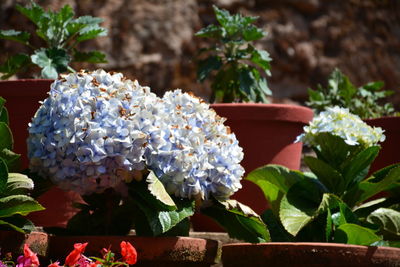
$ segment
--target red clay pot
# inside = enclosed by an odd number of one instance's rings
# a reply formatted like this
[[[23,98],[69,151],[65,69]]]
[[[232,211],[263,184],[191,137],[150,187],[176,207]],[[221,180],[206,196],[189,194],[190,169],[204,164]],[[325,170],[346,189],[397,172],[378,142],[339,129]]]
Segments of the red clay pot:
[[[48,258],[54,262],[56,260],[63,262],[70,251],[72,251],[74,243],[81,243],[88,242],[84,255],[89,256],[101,256],[100,252],[102,248],[111,248],[112,251],[118,254],[120,251],[120,245],[121,241],[128,241],[136,248],[138,255],[138,263],[134,266],[154,266],[158,267],[163,266],[210,266],[214,264],[218,255],[219,243],[215,240],[186,237],[148,237],[126,236],[49,236],[49,243]]]
[[[302,143],[294,143],[296,137],[303,132],[303,128],[313,117],[313,111],[307,107],[283,104],[253,104],[237,103],[235,104],[212,104],[211,107],[214,108],[218,115],[227,118],[226,125],[228,125],[235,134],[239,141],[239,145],[243,148],[244,154],[244,158],[242,164],[247,173],[257,168],[267,164],[279,164],[289,168],[298,170],[300,166],[302,147]],[[242,181],[243,188],[234,194],[233,198],[249,206],[259,214],[263,212],[268,206],[262,191],[254,184],[248,181]],[[221,231],[223,230],[207,217],[198,214],[192,217],[192,223],[195,231]]]
[[[21,154],[22,165],[23,169],[28,167],[27,150],[26,140],[28,136],[28,124],[40,106],[39,101],[43,101],[47,97],[50,90],[50,86],[53,80],[33,79],[23,79],[17,80],[0,81],[0,96],[6,99],[6,107],[9,113],[10,127],[12,131],[14,139],[14,151]],[[72,203],[80,200],[79,195],[70,191],[66,193],[55,187],[39,197],[39,201],[47,210],[31,214],[28,216],[36,225],[43,226],[53,226],[64,227],[69,219],[76,213],[76,210],[71,208]]]
[[[297,267],[318,267],[316,266],[325,267],[341,266],[352,267],[363,267],[370,266],[391,267],[400,266],[400,248],[376,247],[352,245],[329,243],[265,243],[259,244],[237,243],[233,244],[224,245],[222,249],[222,261],[224,267],[249,266],[264,266]]]
[[[400,117],[396,117],[384,117],[372,119],[366,119],[365,122],[371,126],[380,127],[385,130],[386,140],[381,144],[382,148],[378,156],[375,160],[371,167],[370,172],[373,172],[392,164],[400,162],[399,144],[400,140]]]

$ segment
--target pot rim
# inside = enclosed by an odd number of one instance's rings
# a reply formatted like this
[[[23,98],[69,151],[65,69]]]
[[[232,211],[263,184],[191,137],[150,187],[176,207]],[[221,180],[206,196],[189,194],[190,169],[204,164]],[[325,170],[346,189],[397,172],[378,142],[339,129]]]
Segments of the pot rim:
[[[209,105],[221,116],[224,117],[228,117],[229,120],[254,120],[277,121],[282,121],[295,122],[305,124],[312,120],[313,116],[313,111],[309,108],[304,106],[288,104],[274,104],[252,103],[218,103]]]

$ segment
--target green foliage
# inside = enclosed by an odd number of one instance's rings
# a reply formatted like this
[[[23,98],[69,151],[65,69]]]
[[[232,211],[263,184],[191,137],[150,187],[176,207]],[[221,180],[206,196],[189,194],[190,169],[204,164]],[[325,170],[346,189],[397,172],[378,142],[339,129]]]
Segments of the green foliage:
[[[19,168],[19,159],[20,155],[16,154],[11,151],[13,144],[13,140],[11,132],[8,126],[8,115],[4,106],[5,100],[0,97],[0,116],[1,120],[0,125],[0,229],[12,229],[24,233],[33,230],[33,224],[24,217],[31,212],[42,210],[44,209],[40,204],[27,194],[33,189],[33,182],[30,178],[23,174],[10,172],[11,171],[17,171]]]
[[[385,83],[379,81],[369,83],[357,88],[352,84],[348,77],[343,74],[339,69],[335,69],[330,75],[327,88],[323,88],[320,84],[316,90],[308,89],[309,100],[306,104],[312,108],[318,113],[325,110],[328,107],[338,106],[348,108],[350,112],[359,116],[364,119],[369,118],[374,118],[391,115],[395,115],[394,107],[390,102],[383,105],[379,104],[383,99],[393,94],[393,91],[381,90]]]
[[[254,41],[262,38],[266,35],[261,29],[252,24],[257,20],[257,17],[248,17],[237,14],[232,15],[226,10],[213,6],[218,25],[210,25],[197,32],[195,36],[213,39],[215,43],[212,47],[200,50],[197,62],[198,67],[197,74],[198,80],[202,82],[207,78],[212,77],[212,97],[211,101],[220,102],[236,102],[240,101],[267,102],[266,96],[273,94],[267,86],[266,76],[270,76],[270,63],[271,59],[267,51],[256,49],[252,43]]]
[[[272,241],[301,241],[336,242],[363,245],[396,245],[400,239],[400,209],[400,199],[394,194],[381,199],[369,201],[369,199],[380,192],[393,190],[394,192],[400,188],[400,163],[389,166],[374,173],[367,177],[369,168],[379,151],[380,146],[373,146],[366,148],[359,146],[351,146],[341,142],[334,136],[328,133],[318,140],[318,146],[314,147],[317,157],[306,157],[305,162],[313,173],[303,173],[291,170],[279,165],[269,165],[261,167],[251,172],[246,178],[259,186],[268,200],[271,204],[271,208],[264,213],[262,217],[270,229]]]
[[[31,49],[30,55],[24,54],[19,54],[11,56],[0,66],[1,79],[6,79],[32,65],[38,65],[42,70],[40,76],[43,78],[56,79],[60,73],[70,70],[74,70],[69,66],[73,62],[106,63],[105,55],[99,51],[79,52],[75,47],[81,42],[103,36],[107,35],[107,30],[99,26],[103,19],[87,16],[74,18],[74,12],[70,6],[66,5],[57,12],[47,11],[31,0],[31,7],[25,7],[16,4],[17,10],[35,24],[36,28],[34,33],[46,43],[45,47],[34,47],[30,42],[31,34],[25,31],[7,30],[0,30],[0,39],[15,41],[23,44],[27,46]]]

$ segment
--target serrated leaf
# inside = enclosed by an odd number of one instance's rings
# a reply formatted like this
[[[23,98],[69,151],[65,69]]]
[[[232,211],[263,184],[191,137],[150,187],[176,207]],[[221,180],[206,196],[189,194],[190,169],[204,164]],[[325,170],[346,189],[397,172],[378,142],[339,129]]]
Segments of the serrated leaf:
[[[251,54],[251,56],[250,60],[262,68],[267,74],[267,75],[271,75],[269,71],[271,68],[270,64],[271,60],[270,56],[268,52],[264,50],[260,50],[254,49]]]
[[[18,173],[9,173],[8,178],[7,184],[6,193],[7,196],[21,194],[25,194],[29,191],[33,190],[34,186],[32,179],[31,179],[25,175]]]
[[[98,63],[107,63],[106,56],[106,55],[98,51],[83,52],[75,51],[73,57],[73,61],[75,62],[79,62]]]
[[[4,64],[0,65],[0,73],[1,73],[5,74],[1,76],[1,79],[6,79],[10,77],[16,73],[21,69],[30,63],[30,59],[28,55],[24,54],[16,54],[16,55],[9,57]]]
[[[223,30],[219,27],[215,25],[208,25],[208,26],[202,29],[195,33],[195,36],[200,37],[217,38],[221,38],[223,35]]]
[[[373,224],[379,225],[381,227],[381,231],[383,231],[383,233],[388,233],[393,236],[400,237],[400,212],[392,209],[386,208],[379,208],[371,213],[367,218],[367,221]]]
[[[9,196],[0,198],[0,218],[5,217],[7,217],[18,214],[25,216],[31,212],[43,210],[45,209],[36,201],[32,198],[28,196],[24,195],[11,195],[13,196]]]
[[[32,62],[42,68],[41,74],[43,78],[53,79],[57,79],[59,73],[66,71],[70,61],[70,57],[64,49],[52,48],[47,49],[43,49],[37,50],[35,52],[31,57]]]
[[[93,39],[100,36],[106,36],[107,34],[107,30],[104,28],[97,26],[92,26],[92,25],[84,28],[79,31],[79,35],[76,39],[76,41],[77,43],[92,39]]]
[[[271,241],[274,242],[293,242],[294,240],[293,236],[289,235],[282,225],[278,218],[272,213],[272,210],[268,209],[261,215],[262,221],[266,224],[271,236]]]
[[[202,213],[212,218],[226,230],[230,237],[253,243],[266,242],[270,241],[270,237],[268,229],[260,217],[250,208],[245,205],[240,203],[235,200],[218,201],[214,200],[212,205],[205,208],[201,209]]]
[[[338,243],[342,243],[358,245],[363,245],[367,246],[373,244],[373,243],[381,240],[382,238],[377,235],[371,230],[367,228],[354,224],[343,224],[336,229],[334,237],[334,242]]]
[[[260,39],[264,37],[265,35],[264,31],[261,29],[260,29],[253,25],[249,25],[249,26],[245,28],[243,32],[243,36],[244,40],[249,41],[259,40]]]
[[[3,122],[0,122],[0,150],[7,149],[12,150],[13,146],[13,139],[11,131],[7,124]]]
[[[175,204],[173,200],[166,190],[164,186],[161,181],[157,178],[154,172],[150,172],[147,177],[146,181],[148,184],[148,189],[152,196],[153,196],[160,202],[164,205],[167,206],[171,207],[175,207]]]
[[[27,44],[30,37],[30,35],[28,32],[24,32],[12,30],[0,30],[0,39],[3,39],[15,41],[23,44]]]
[[[220,57],[216,56],[211,56],[203,60],[199,61],[198,66],[197,74],[197,78],[200,82],[204,81],[213,70],[217,70],[221,68],[222,64],[222,61]]]
[[[40,23],[45,13],[44,9],[42,8],[38,5],[35,2],[31,1],[31,5],[33,5],[29,8],[26,8],[22,6],[17,4],[16,7],[16,8],[20,13],[24,15],[38,26],[40,26]]]

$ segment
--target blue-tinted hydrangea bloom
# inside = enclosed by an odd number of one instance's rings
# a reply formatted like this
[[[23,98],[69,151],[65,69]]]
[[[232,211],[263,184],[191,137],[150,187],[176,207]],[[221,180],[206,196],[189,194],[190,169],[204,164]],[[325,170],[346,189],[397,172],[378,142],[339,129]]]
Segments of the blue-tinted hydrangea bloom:
[[[100,192],[107,188],[114,188],[118,190],[123,190],[123,180],[128,178],[135,171],[145,168],[143,155],[148,137],[146,133],[153,123],[153,104],[159,99],[146,87],[141,87],[138,82],[125,79],[121,73],[106,73],[103,69],[90,73],[79,73],[66,75],[52,84],[49,96],[43,103],[29,124],[28,153],[30,160],[30,169],[50,178],[62,188],[76,191],[82,194]]]
[[[158,106],[159,110],[155,124],[157,130],[149,133],[150,139],[145,152],[146,163],[156,174],[164,184],[169,193],[180,197],[189,198],[193,197],[206,199],[211,195],[217,198],[225,199],[241,188],[240,179],[245,171],[240,164],[243,157],[243,153],[234,134],[223,123],[225,119],[218,116],[209,106],[200,99],[186,93],[182,93],[179,89],[172,92],[167,92]]]
[[[375,145],[379,142],[383,142],[385,139],[384,131],[379,127],[371,127],[361,120],[359,116],[350,113],[348,109],[336,106],[334,107],[330,107],[313,118],[309,125],[304,127],[304,133],[297,137],[297,141],[301,141],[309,145],[314,146],[318,145],[315,138],[320,133],[328,132],[343,139],[347,144],[352,146],[357,145],[361,145],[367,147]]]

